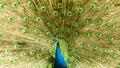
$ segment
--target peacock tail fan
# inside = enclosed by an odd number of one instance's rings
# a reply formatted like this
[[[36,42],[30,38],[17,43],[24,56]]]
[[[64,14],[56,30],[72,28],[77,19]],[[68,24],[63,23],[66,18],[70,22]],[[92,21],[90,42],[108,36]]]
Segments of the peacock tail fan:
[[[59,39],[60,46],[62,55],[64,56],[68,68],[120,68],[120,0],[0,0],[0,68],[52,68],[54,64],[55,58],[56,47],[54,39],[54,37],[58,37]]]

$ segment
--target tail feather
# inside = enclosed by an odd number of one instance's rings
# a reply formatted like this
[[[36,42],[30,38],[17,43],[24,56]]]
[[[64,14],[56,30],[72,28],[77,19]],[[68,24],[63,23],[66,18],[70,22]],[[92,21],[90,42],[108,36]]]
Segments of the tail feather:
[[[98,68],[98,67],[105,68],[115,68],[120,67],[120,63],[119,59],[120,53],[120,32],[119,34],[120,26],[120,19],[119,21],[120,15],[120,1],[118,0],[48,0],[15,0],[17,1],[11,0],[0,0],[0,47],[1,45],[0,52],[0,60],[1,68],[11,67],[13,66],[16,68],[36,68],[53,67],[54,65],[56,46],[54,41],[54,37],[58,36],[61,52],[62,56],[63,55],[67,65],[67,67],[72,68],[82,68],[80,67],[87,68],[93,68],[91,67]]]

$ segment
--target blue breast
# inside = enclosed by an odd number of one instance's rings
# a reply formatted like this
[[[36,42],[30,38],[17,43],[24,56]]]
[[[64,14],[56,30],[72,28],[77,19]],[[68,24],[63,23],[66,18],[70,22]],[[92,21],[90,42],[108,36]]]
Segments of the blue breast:
[[[57,42],[56,46],[57,44],[56,49],[55,60],[54,64],[54,68],[67,68],[67,64],[64,58],[61,53],[59,42]]]

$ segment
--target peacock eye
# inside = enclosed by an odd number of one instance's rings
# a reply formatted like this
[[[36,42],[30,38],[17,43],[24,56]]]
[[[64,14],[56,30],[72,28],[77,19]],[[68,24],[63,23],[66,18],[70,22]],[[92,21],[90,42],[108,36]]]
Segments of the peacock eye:
[[[4,3],[3,5],[2,3],[0,6],[1,9],[4,9],[5,7]]]
[[[96,60],[100,60],[100,56],[98,55],[96,55]]]
[[[75,49],[78,53],[80,50],[79,48],[75,48]]]
[[[120,67],[120,62],[118,62],[118,67]]]
[[[41,51],[45,51],[47,49],[44,47],[42,47]]]
[[[50,40],[48,41],[50,45],[53,45],[54,44],[53,40]]]
[[[105,8],[106,11],[110,10],[111,6],[110,8],[110,5],[106,5]]]
[[[33,6],[33,3],[32,2],[28,2],[28,6],[31,7]]]
[[[106,65],[107,63],[107,61],[103,61],[103,64]]]
[[[108,39],[109,41],[113,41],[114,39],[111,35]]]
[[[18,58],[14,57],[16,58],[13,58],[13,62],[18,62]]]
[[[58,6],[58,8],[62,8],[62,3],[59,3]]]
[[[20,47],[17,43],[15,46],[16,49],[20,48]]]
[[[96,24],[99,25],[103,22],[99,19],[97,21],[96,19]]]
[[[59,33],[60,31],[60,29],[58,28],[56,28],[56,33]]]
[[[37,56],[39,59],[42,55],[41,54],[37,54]]]
[[[60,18],[60,22],[64,22],[64,18]]]
[[[92,35],[88,32],[86,32],[85,35],[86,37],[90,37]]]
[[[70,41],[69,44],[70,46],[74,46],[76,44],[72,41]]]
[[[114,24],[109,24],[109,28],[112,29],[113,29],[117,26]]]
[[[34,31],[34,32],[39,33],[40,31],[40,30],[36,28]]]
[[[53,25],[53,23],[51,22],[47,22],[47,25],[50,27],[54,26]]]
[[[39,44],[41,42],[41,38],[38,37],[36,40]]]
[[[8,19],[9,21],[13,21],[13,17],[9,17]]]
[[[87,45],[86,41],[85,43],[84,41],[82,44],[83,47],[86,47]]]
[[[78,7],[77,10],[79,13],[83,12],[83,9],[80,7]]]
[[[93,54],[89,51],[87,53],[88,58],[89,57]]]
[[[70,32],[70,30],[67,26],[65,29],[66,32]]]
[[[70,11],[68,11],[67,14],[67,16],[71,17],[72,16],[72,12]]]
[[[11,5],[14,7],[18,7],[19,4],[16,2],[15,2]]]
[[[27,33],[28,32],[28,28],[26,26],[23,30],[24,33]]]
[[[4,37],[3,36],[2,32],[1,34],[0,32],[0,38]]]
[[[104,52],[107,52],[107,49],[106,48],[102,48],[103,53]]]
[[[72,22],[72,26],[74,27],[78,26],[77,22]]]
[[[116,53],[112,53],[112,57],[115,58],[117,57],[117,54]]]
[[[44,6],[43,5],[40,9],[41,12],[45,12],[46,11],[46,7]]]
[[[102,35],[99,31],[96,35],[99,39]]]
[[[23,52],[21,53],[21,57],[23,57],[27,55],[25,54],[27,53]]]
[[[32,50],[31,53],[35,53],[35,50]]]
[[[17,6],[17,4],[14,4],[14,6]]]
[[[89,20],[84,20],[83,23],[84,25],[88,25],[89,24]]]
[[[29,53],[29,55],[33,56],[33,54],[34,56],[36,51],[35,50],[31,50]]]
[[[7,49],[6,51],[5,49],[5,54],[10,54],[11,52],[11,50]]]
[[[64,34],[60,34],[60,38],[64,38]]]
[[[58,12],[56,11],[54,11],[53,14],[53,16],[58,16]]]
[[[47,36],[51,36],[52,35],[51,32],[47,32]]]
[[[41,23],[42,19],[38,17],[37,19],[36,17],[36,22]]]
[[[91,4],[90,7],[91,9],[95,9],[96,7],[96,5],[95,4]]]
[[[94,44],[93,49],[97,49],[97,46],[95,45]]]
[[[32,62],[33,59],[32,58],[28,58],[27,61],[28,62]]]
[[[24,22],[28,22],[29,20],[29,18],[28,17],[24,17],[23,21],[24,19]]]
[[[73,36],[76,36],[74,37],[78,36],[78,33],[77,32],[73,32]]]

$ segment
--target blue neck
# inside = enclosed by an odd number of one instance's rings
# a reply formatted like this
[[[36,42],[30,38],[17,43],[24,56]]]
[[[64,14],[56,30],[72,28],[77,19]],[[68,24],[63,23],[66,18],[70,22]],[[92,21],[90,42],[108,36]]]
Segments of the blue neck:
[[[56,46],[56,50],[55,59],[54,68],[67,68],[67,64],[65,60],[64,59],[64,58],[61,53],[59,42],[57,42]]]

